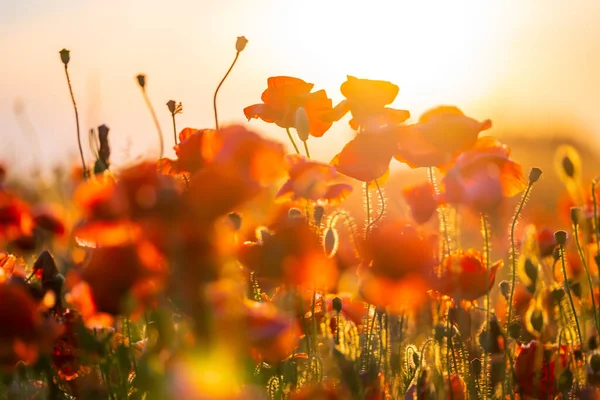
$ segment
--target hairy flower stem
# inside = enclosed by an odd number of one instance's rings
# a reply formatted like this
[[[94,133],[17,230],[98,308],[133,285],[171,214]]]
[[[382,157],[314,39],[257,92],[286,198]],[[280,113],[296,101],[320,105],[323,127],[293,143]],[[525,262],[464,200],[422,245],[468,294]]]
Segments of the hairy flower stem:
[[[158,133],[159,141],[159,159],[163,158],[164,150],[164,142],[162,130],[156,114],[149,97],[146,91],[145,87],[141,87],[142,94],[147,107],[150,113]]]
[[[382,191],[377,179],[374,180],[374,181],[376,185],[378,192],[380,198],[381,208],[379,215],[374,219],[368,223],[367,227],[367,231],[368,231],[378,222],[379,222],[385,213],[385,198]],[[367,202],[369,201],[369,197],[367,194]],[[367,191],[368,189],[368,183],[367,185]],[[370,217],[370,212],[369,214],[369,219]]]
[[[489,229],[486,216],[483,213],[481,216],[483,236],[484,236],[484,249],[486,272],[486,285],[488,284],[489,280],[490,267],[491,249],[489,237]],[[487,354],[484,354],[483,362],[484,380],[484,398],[487,398],[489,391],[488,373],[487,372],[488,357]],[[485,327],[488,336],[490,331],[490,290],[488,289],[486,293],[486,322]]]
[[[563,275],[564,279],[565,289],[567,293],[573,314],[573,317],[575,321],[579,340],[582,347],[584,343],[582,337],[580,326],[572,296],[570,287],[568,283],[568,279],[566,269],[565,256],[565,252],[564,245],[560,243],[560,255],[562,266]]]
[[[515,231],[518,221],[520,215],[523,209],[530,192],[532,188],[533,182],[529,182],[527,187],[521,199],[511,224],[510,235],[510,250],[511,272],[511,288],[508,307],[508,316],[506,321],[507,325],[511,323],[512,319],[513,303],[514,294],[516,282],[516,263],[517,261],[515,237]]]
[[[217,131],[219,128],[218,118],[217,107],[217,95],[221,87],[231,72],[235,65],[239,57],[241,51],[237,51],[234,59],[232,63],[226,73],[223,77],[216,89],[213,98],[213,104],[214,112],[215,124]]]
[[[286,132],[288,136],[288,137],[292,144],[297,154],[300,154],[300,151],[295,142],[293,138],[289,129],[290,128],[286,128]]]
[[[590,290],[595,324],[597,332],[600,334],[600,327],[597,310],[596,306],[594,293],[592,279],[589,271],[588,264],[584,255],[579,235],[579,226],[574,223],[573,227],[577,249],[585,271],[587,277]]]
[[[87,179],[87,175],[88,176],[85,162],[82,148],[80,131],[80,127],[78,111],[72,87],[68,70],[68,67],[65,63],[64,68],[66,77],[70,94],[75,114],[76,125],[78,146],[80,154],[83,172],[84,179]]]
[[[442,206],[438,206],[437,210],[441,221],[442,233],[444,240],[445,248],[443,254],[443,258],[450,255],[451,251],[451,246],[446,215],[446,213]],[[436,194],[437,195],[441,194],[440,193],[434,173],[433,167],[428,167],[428,178],[433,187]]]

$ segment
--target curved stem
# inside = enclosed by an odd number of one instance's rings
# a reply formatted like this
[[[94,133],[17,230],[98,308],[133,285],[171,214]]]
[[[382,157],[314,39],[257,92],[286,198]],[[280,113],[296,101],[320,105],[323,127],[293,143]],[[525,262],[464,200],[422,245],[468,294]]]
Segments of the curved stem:
[[[74,96],[71,83],[67,65],[65,65],[64,68],[70,94],[75,114],[77,134],[77,138],[80,155],[82,164],[83,172],[84,179],[87,179],[87,171],[83,153],[81,141],[80,128],[79,118],[78,114],[78,110]]]
[[[573,300],[570,287],[568,281],[566,270],[565,258],[564,249],[564,245],[560,243],[560,254],[562,265],[562,269],[564,278],[564,282],[566,290],[572,310],[575,321],[579,339],[580,341],[580,345],[583,346],[582,336],[578,319],[575,306]]]
[[[304,140],[303,142],[305,150],[306,155],[309,160],[311,158],[309,150],[307,143],[307,140]]]
[[[593,287],[592,279],[589,270],[587,262],[584,255],[580,240],[579,233],[579,226],[574,223],[573,227],[577,249],[585,271],[587,277],[590,290],[595,324],[598,333],[600,334],[600,327],[596,305]]]
[[[288,137],[292,144],[297,154],[300,154],[299,148],[297,146],[293,138],[289,129],[290,128],[286,128],[286,130]]]
[[[385,199],[382,191],[378,183],[377,179],[374,180],[378,191],[379,197],[380,195],[381,209],[379,215],[373,220],[368,224],[367,229],[368,231],[374,225],[381,220],[381,219],[385,213]],[[369,201],[368,198],[367,201]],[[368,188],[368,183],[367,186]]]
[[[217,99],[217,95],[221,87],[235,65],[239,57],[240,52],[238,51],[236,54],[234,59],[231,65],[222,79],[216,89],[214,95],[213,99],[213,103],[215,122],[216,129],[220,129],[219,128],[217,109],[217,105],[216,103]]]
[[[512,222],[510,232],[510,246],[511,274],[511,289],[508,308],[508,312],[507,325],[510,324],[512,315],[513,305],[513,300],[515,288],[516,280],[516,254],[515,235],[515,231],[518,221],[520,214],[524,207],[527,198],[531,190],[533,184],[530,181],[521,199]]]
[[[157,117],[151,102],[147,94],[146,90],[142,86],[141,90],[146,104],[151,114],[154,123],[158,133],[159,139],[159,159],[163,157],[164,151],[164,145],[163,134]]]

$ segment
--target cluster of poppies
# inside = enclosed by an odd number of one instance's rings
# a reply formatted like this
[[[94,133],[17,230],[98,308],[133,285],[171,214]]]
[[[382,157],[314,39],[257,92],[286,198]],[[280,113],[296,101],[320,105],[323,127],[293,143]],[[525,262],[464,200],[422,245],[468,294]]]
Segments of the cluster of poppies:
[[[335,106],[325,93],[299,78],[270,77],[260,103],[244,108],[244,116],[279,125],[296,152],[288,155],[284,145],[239,124],[215,129],[183,129],[175,139],[175,159],[148,160],[113,171],[107,129],[103,127],[101,168],[75,188],[63,205],[70,213],[53,212],[39,200],[26,201],[0,183],[0,299],[0,388],[14,398],[249,399],[356,399],[597,398],[600,379],[598,292],[598,220],[594,185],[589,197],[578,190],[569,213],[574,234],[533,225],[517,230],[518,217],[541,171],[534,167],[526,178],[520,165],[511,159],[509,148],[493,137],[479,135],[491,127],[491,121],[471,119],[455,106],[436,106],[410,125],[408,111],[391,108],[400,88],[389,82],[349,77],[340,88],[345,99]],[[308,147],[348,113],[354,136],[329,163],[311,159]],[[509,249],[494,262],[490,246],[500,240],[489,229],[499,208],[523,192],[506,242]],[[383,194],[393,158],[413,168],[424,168],[423,183]],[[344,202],[362,185],[365,219],[344,209]],[[408,206],[405,219],[387,215],[385,203],[403,198]],[[478,244],[463,245],[464,232],[482,232]],[[511,267],[506,281],[495,282],[506,257]],[[461,214],[481,221],[482,228],[460,224]],[[561,164],[568,179],[575,177],[568,161]]]

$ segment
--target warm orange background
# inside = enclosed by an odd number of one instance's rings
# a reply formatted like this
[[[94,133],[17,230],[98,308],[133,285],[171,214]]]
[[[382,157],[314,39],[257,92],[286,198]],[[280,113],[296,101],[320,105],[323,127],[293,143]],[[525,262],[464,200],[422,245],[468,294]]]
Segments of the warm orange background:
[[[179,126],[213,127],[212,92],[234,56],[235,37],[245,35],[250,41],[219,97],[221,122],[243,122],[243,107],[257,102],[271,75],[295,75],[326,89],[335,102],[341,99],[338,88],[348,74],[366,78],[391,80],[402,88],[394,106],[411,110],[415,119],[426,108],[442,103],[454,103],[476,118],[492,118],[495,124],[491,134],[511,133],[521,135],[583,135],[598,143],[600,122],[600,0],[517,0],[449,1],[225,0],[113,0],[95,1],[24,0],[0,3],[0,157],[23,170],[35,161],[30,142],[25,138],[12,109],[16,98],[22,99],[27,117],[42,145],[42,163],[46,166],[76,158],[75,129],[72,110],[58,51],[64,47],[72,50],[70,68],[85,137],[89,128],[104,123],[110,126],[114,165],[119,165],[140,156],[154,156],[157,151],[156,133],[134,78],[140,71],[148,74],[148,91],[158,112],[165,134],[166,148],[172,153],[170,116],[165,105],[170,98],[184,103],[184,114],[178,117]],[[327,161],[351,136],[345,120],[335,126],[320,142],[310,141],[313,155]],[[284,131],[259,121],[251,121],[256,129],[285,140]]]

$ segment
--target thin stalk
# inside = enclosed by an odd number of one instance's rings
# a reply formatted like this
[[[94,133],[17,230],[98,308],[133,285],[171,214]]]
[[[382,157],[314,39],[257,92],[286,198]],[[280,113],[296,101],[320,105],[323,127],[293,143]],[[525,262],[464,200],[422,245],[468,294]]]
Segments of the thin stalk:
[[[177,145],[178,143],[177,135],[176,122],[175,113],[172,113],[172,122],[173,128],[174,140],[174,144]]]
[[[441,219],[442,231],[445,246],[444,257],[450,255],[451,251],[451,245],[449,236],[448,231],[448,226],[446,218],[446,213],[442,206],[438,206],[437,210],[440,218]],[[431,184],[433,185],[436,195],[440,194],[439,188],[434,174],[433,167],[428,167],[428,177]]]
[[[454,400],[454,396],[452,388],[452,371],[451,354],[450,350],[451,344],[450,345],[451,338],[450,327],[451,329],[450,318],[450,309],[448,309],[447,315],[446,320],[447,318],[446,325],[447,332],[446,345],[447,343],[446,350],[446,358],[448,374],[448,385],[450,396],[450,400]],[[456,370],[457,375],[459,370]]]
[[[527,187],[521,199],[511,224],[510,235],[510,246],[511,274],[511,289],[509,301],[509,307],[508,312],[507,325],[511,323],[511,320],[513,308],[513,300],[516,282],[516,254],[515,235],[515,231],[518,221],[518,219],[524,207],[527,198],[532,188],[533,183],[529,182]]]
[[[297,154],[300,154],[300,151],[295,142],[293,138],[289,129],[290,128],[286,128],[286,132],[288,136],[288,137],[292,144]]]
[[[213,103],[215,122],[216,129],[218,130],[219,128],[217,109],[217,95],[221,87],[228,76],[231,72],[237,61],[239,57],[240,52],[238,51],[237,51],[234,59],[231,65],[222,79],[216,89],[214,95],[213,99]]]
[[[368,224],[367,229],[368,231],[374,225],[381,220],[381,219],[385,213],[385,199],[383,193],[379,184],[378,183],[377,179],[374,180],[374,181],[376,185],[378,192],[380,198],[381,208],[379,215],[373,220]]]
[[[593,211],[593,225],[595,233],[596,246],[597,255],[600,251],[600,228],[598,222],[598,215],[597,206],[596,191],[597,179],[594,179],[592,183],[592,189]],[[599,269],[600,272],[600,266]]]
[[[577,249],[585,271],[587,277],[591,295],[594,318],[596,328],[598,333],[600,334],[600,324],[598,318],[597,308],[595,303],[595,299],[592,280],[589,270],[587,262],[583,252],[579,236],[579,226],[576,224],[574,224],[573,227]]]
[[[486,277],[486,284],[487,286],[489,281],[491,250],[490,245],[489,234],[489,230],[486,217],[483,213],[481,217],[482,223],[482,228],[484,236],[484,249],[485,255]],[[487,371],[488,355],[484,354],[483,364],[484,376],[484,388],[485,392],[484,396],[486,399],[489,392],[488,372]],[[486,331],[489,336],[490,330],[490,290],[487,290],[486,297]]]
[[[562,269],[564,278],[564,282],[569,300],[572,310],[574,319],[575,321],[579,339],[580,341],[580,345],[583,346],[583,343],[581,331],[576,311],[567,277],[566,268],[564,249],[564,245],[560,243],[560,254],[562,265]]]
[[[366,215],[366,222],[365,237],[368,237],[371,224],[371,215],[370,198],[368,182],[365,182],[364,187],[365,193]]]
[[[159,139],[159,148],[160,150],[159,155],[159,159],[163,158],[164,150],[164,142],[162,130],[159,123],[158,119],[149,97],[145,89],[145,87],[141,87],[143,97],[148,108],[158,133]]]
[[[306,155],[309,160],[311,158],[309,150],[307,143],[307,140],[304,140],[303,142],[305,150]]]
[[[72,87],[68,70],[68,67],[65,63],[64,68],[66,77],[70,94],[75,114],[76,123],[77,135],[78,146],[80,154],[83,172],[84,179],[87,179],[87,171],[85,162],[83,152],[81,141],[80,127],[78,111]]]

